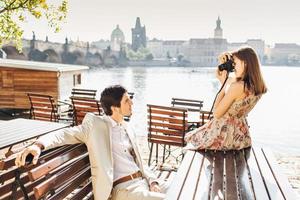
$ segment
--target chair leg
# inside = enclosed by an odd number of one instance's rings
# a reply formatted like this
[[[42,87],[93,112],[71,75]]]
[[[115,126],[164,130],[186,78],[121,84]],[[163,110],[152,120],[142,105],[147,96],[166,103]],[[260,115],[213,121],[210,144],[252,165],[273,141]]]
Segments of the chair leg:
[[[171,154],[171,145],[168,145],[168,154],[167,159]]]
[[[166,145],[164,143],[163,150],[163,164],[165,161],[165,157]]]
[[[156,145],[156,165],[158,165],[158,142]]]
[[[148,166],[150,166],[151,162],[152,153],[153,147],[153,143],[151,143],[150,151],[148,163]]]

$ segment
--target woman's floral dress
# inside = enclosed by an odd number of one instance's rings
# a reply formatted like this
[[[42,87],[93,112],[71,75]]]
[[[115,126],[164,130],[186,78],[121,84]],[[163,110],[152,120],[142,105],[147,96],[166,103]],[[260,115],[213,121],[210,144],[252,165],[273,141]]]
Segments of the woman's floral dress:
[[[245,148],[251,146],[251,138],[249,132],[249,128],[247,124],[246,117],[247,115],[257,103],[261,96],[255,96],[251,94],[247,94],[245,98],[238,100],[233,103],[225,114],[220,118],[211,120],[201,127],[194,130],[188,133],[185,138],[186,142],[189,142],[185,149],[191,149],[195,150],[202,149],[225,150],[236,149],[240,149]]]

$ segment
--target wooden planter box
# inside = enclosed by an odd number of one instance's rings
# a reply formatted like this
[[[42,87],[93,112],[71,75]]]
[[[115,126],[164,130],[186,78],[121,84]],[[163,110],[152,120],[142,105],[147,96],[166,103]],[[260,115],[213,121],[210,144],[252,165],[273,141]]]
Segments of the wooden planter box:
[[[53,96],[55,100],[62,99],[68,99],[71,93],[72,88],[81,84],[81,75],[82,71],[90,68],[86,66],[61,64],[55,63],[37,62],[20,60],[0,59],[0,109],[30,109],[30,104],[28,98],[27,93],[36,93],[45,94]]]

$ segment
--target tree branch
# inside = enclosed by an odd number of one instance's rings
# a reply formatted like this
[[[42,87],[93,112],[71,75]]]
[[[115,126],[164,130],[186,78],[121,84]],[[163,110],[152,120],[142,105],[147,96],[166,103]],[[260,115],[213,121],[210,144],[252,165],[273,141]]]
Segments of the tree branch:
[[[11,11],[21,8],[25,8],[24,5],[30,0],[25,0],[25,1],[20,3],[18,6],[12,7],[11,6],[18,0],[13,0],[12,2],[1,10],[0,9],[0,14],[2,14],[2,13],[7,11]]]

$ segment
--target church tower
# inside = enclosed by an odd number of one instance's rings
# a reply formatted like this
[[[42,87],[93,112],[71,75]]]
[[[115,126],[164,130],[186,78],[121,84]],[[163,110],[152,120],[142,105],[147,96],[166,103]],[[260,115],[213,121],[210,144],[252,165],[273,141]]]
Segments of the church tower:
[[[125,42],[125,37],[123,32],[119,27],[119,25],[117,25],[115,29],[112,31],[111,38],[111,49],[114,51],[120,51],[122,47],[122,46]]]
[[[222,39],[223,37],[223,31],[221,27],[221,21],[219,15],[218,18],[216,22],[217,27],[215,28],[214,33],[214,38]]]
[[[141,47],[146,47],[146,30],[145,26],[142,27],[140,22],[140,18],[138,16],[136,20],[135,28],[132,28],[132,48],[135,52],[136,51]]]

